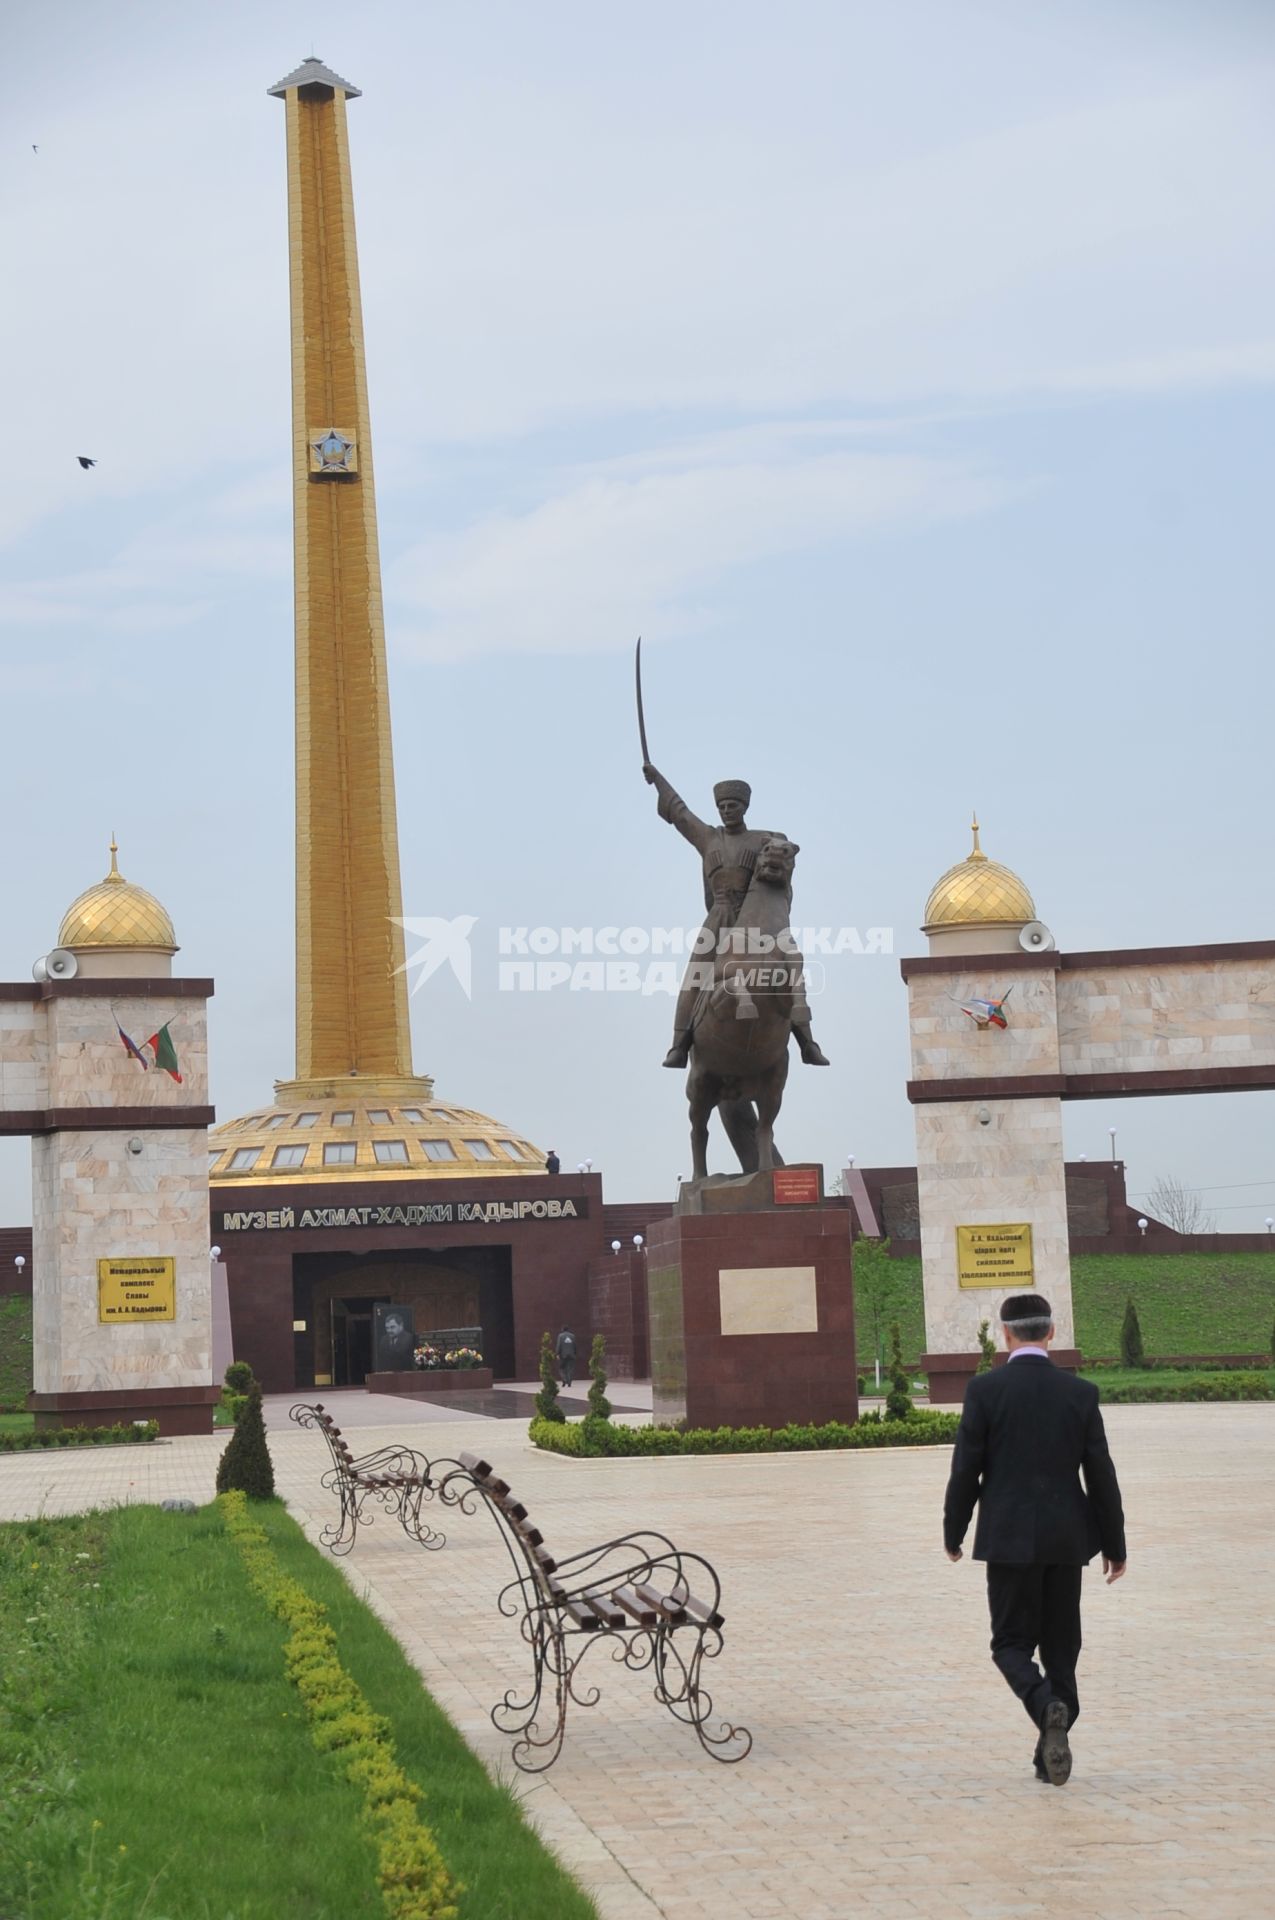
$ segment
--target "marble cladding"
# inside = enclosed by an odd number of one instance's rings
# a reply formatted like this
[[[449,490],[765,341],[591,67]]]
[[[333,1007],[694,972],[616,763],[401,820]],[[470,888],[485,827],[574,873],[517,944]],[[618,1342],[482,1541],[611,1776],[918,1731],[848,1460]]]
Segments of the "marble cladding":
[[[211,1384],[211,1289],[208,1244],[207,1134],[204,1128],[140,1131],[142,1154],[129,1154],[126,1132],[62,1132],[33,1139],[34,1386],[37,1392],[82,1392]],[[98,1318],[97,1259],[131,1255],[173,1256],[176,1263],[176,1317],[174,1321],[101,1324]]]
[[[48,1104],[48,1039],[44,1003],[0,1001],[0,1111],[11,1112],[45,1108]]]
[[[154,994],[132,997],[126,992],[114,994],[110,1004],[94,997],[60,996],[40,1004],[35,1011],[47,1019],[48,1105],[57,1108],[93,1106],[165,1107],[209,1102],[206,1009],[202,1001]],[[180,1086],[166,1073],[153,1067],[147,1072],[125,1051],[115,1027],[115,1018],[139,1046],[168,1022],[182,1077]]]
[[[993,1102],[955,1102],[915,1107],[919,1202],[927,1351],[937,1352],[977,1351],[977,1323],[986,1317],[995,1325],[996,1312],[1008,1289],[961,1290],[958,1279],[955,1229],[959,1225],[1029,1222],[1032,1227],[1035,1288],[1048,1297],[1054,1310],[1058,1346],[1074,1345],[1066,1197],[1060,1100],[1050,1097]],[[979,1112],[990,1115],[987,1126],[979,1122]]]
[[[1040,970],[1022,969],[997,976],[993,965],[968,972],[916,975],[908,981],[911,1045],[911,1077],[915,1080],[1001,1077],[1058,1073],[1059,1065],[1057,978],[1053,964],[1042,964]],[[980,1029],[962,1008],[962,1001],[1003,998],[1008,993],[1008,1027]]]
[[[1080,1074],[1192,1067],[1263,1066],[1275,1063],[1275,960],[1236,959],[1165,964],[1148,967],[1124,965],[1058,974],[1058,1019],[1061,1071]]]

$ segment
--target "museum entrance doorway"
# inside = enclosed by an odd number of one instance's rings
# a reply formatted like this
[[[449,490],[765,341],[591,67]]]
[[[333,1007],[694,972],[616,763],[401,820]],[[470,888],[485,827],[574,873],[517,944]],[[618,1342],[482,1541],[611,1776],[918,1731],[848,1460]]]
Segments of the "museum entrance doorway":
[[[297,1386],[361,1387],[372,1364],[372,1316],[377,1304],[410,1306],[418,1338],[436,1330],[481,1327],[482,1351],[496,1378],[512,1378],[514,1361],[511,1248],[494,1247],[299,1254],[293,1257],[293,1309],[295,1382]]]

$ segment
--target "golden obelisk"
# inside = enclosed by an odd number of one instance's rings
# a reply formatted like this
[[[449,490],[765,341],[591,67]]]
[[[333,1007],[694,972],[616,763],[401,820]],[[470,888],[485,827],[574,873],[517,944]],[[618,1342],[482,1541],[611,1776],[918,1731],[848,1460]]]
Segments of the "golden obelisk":
[[[278,1086],[281,1100],[350,1092],[349,1076],[374,1077],[385,1097],[428,1096],[428,1082],[413,1080],[403,940],[401,890],[372,453],[345,102],[359,91],[314,57],[268,91],[284,101],[286,117],[292,350],[296,656],[296,1081]]]
[[[545,1155],[518,1131],[466,1106],[434,1102],[432,1080],[412,1073],[390,720],[368,402],[345,105],[359,91],[313,56],[268,91],[285,105],[289,216],[295,548],[296,704],[296,1078],[276,1083],[271,1106],[219,1125],[209,1137],[213,1187],[277,1187],[518,1174],[544,1165]]]

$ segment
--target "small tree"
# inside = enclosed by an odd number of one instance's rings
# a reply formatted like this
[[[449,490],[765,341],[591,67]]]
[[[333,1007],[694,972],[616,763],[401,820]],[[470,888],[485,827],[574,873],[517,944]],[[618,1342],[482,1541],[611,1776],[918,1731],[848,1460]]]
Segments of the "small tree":
[[[1152,1216],[1178,1233],[1186,1235],[1211,1233],[1216,1230],[1215,1216],[1203,1203],[1198,1192],[1174,1176],[1161,1175],[1147,1194],[1148,1209]]]
[[[911,1381],[902,1359],[900,1326],[897,1320],[891,1323],[891,1344],[890,1389],[886,1401],[886,1418],[892,1420],[907,1420],[914,1414],[914,1407],[910,1391]]]
[[[275,1491],[272,1462],[267,1443],[260,1385],[254,1378],[245,1404],[219,1463],[216,1479],[217,1493],[238,1490],[244,1492],[250,1500],[272,1499]]]
[[[853,1284],[856,1299],[862,1303],[872,1334],[872,1357],[875,1362],[884,1362],[885,1313],[898,1276],[892,1270],[889,1238],[875,1239],[862,1236],[854,1241],[852,1250]]]
[[[250,1364],[245,1361],[232,1361],[225,1370],[224,1383],[231,1393],[238,1395],[246,1395],[250,1390],[255,1376]]]
[[[990,1331],[990,1323],[986,1318],[979,1321],[978,1334],[980,1356],[975,1373],[985,1373],[992,1370],[996,1347]]]
[[[591,1384],[587,1397],[588,1409],[586,1420],[608,1420],[612,1411],[611,1404],[606,1396],[607,1376],[604,1370],[605,1344],[603,1334],[595,1334],[592,1344],[589,1365]]]
[[[1132,1295],[1127,1301],[1120,1337],[1120,1352],[1122,1364],[1131,1369],[1145,1367],[1146,1359],[1138,1314]]]
[[[542,1335],[540,1354],[540,1373],[541,1387],[535,1398],[535,1418],[565,1425],[566,1417],[559,1403],[555,1353],[550,1333],[546,1330]]]

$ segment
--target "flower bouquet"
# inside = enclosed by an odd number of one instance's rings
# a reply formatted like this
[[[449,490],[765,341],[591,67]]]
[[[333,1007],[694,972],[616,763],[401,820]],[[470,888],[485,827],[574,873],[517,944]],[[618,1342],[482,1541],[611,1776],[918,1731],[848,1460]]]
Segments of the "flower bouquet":
[[[471,1347],[458,1347],[447,1352],[443,1363],[449,1368],[468,1370],[483,1366],[483,1357],[479,1351]]]

